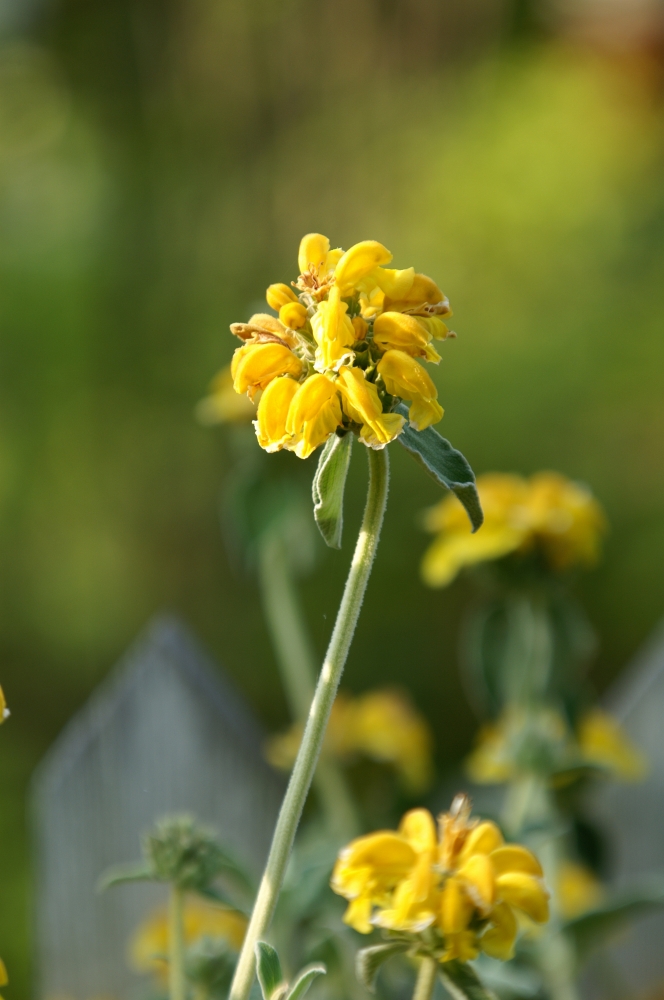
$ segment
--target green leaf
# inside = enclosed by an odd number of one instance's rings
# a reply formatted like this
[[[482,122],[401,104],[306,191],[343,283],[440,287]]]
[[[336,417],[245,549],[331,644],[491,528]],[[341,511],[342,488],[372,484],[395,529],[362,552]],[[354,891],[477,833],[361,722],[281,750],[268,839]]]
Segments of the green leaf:
[[[484,519],[472,469],[462,453],[457,450],[431,426],[421,431],[417,431],[407,424],[397,439],[435,481],[453,492],[464,506],[469,518],[474,532],[478,530]],[[399,403],[395,411],[408,418],[409,410],[404,403]]]
[[[102,874],[97,883],[97,891],[102,892],[111,887],[120,884],[132,882],[157,880],[157,878],[151,867],[142,862],[130,865],[120,865],[112,867]]]
[[[359,982],[370,992],[375,992],[375,980],[378,972],[383,963],[400,953],[407,951],[409,947],[408,941],[394,941],[361,949],[356,955],[356,975]]]
[[[312,493],[314,505],[314,517],[323,538],[328,546],[337,549],[341,548],[343,521],[343,504],[345,485],[350,461],[353,435],[347,432],[343,437],[333,434],[327,441],[321,453],[312,484]]]
[[[305,995],[316,978],[327,973],[327,968],[323,963],[312,964],[303,968],[297,976],[295,981],[286,994],[284,1000],[301,1000]]]
[[[483,985],[473,968],[466,963],[455,960],[442,963],[439,970],[441,979],[448,993],[456,1000],[495,1000],[495,995]]]
[[[647,914],[664,906],[664,876],[651,876],[647,882],[613,893],[604,904],[587,913],[568,922],[564,928],[574,941],[579,962],[583,961],[590,951],[605,940],[629,921]]]
[[[256,964],[256,969],[264,1000],[272,1000],[273,996],[283,990],[284,980],[280,962],[276,949],[264,941],[258,941],[255,946]]]

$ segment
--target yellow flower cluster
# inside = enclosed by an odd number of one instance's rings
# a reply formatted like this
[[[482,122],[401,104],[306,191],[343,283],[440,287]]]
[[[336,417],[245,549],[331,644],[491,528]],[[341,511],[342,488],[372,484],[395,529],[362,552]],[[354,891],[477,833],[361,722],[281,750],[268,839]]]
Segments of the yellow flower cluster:
[[[512,956],[518,928],[517,912],[540,924],[548,920],[548,893],[543,883],[541,866],[535,856],[523,846],[505,843],[498,827],[490,821],[470,820],[470,802],[464,794],[456,797],[449,812],[440,817],[438,838],[433,818],[427,810],[417,809],[405,814],[397,831],[379,831],[351,842],[340,854],[332,876],[332,888],[351,902],[343,920],[361,933],[369,933],[375,926],[412,937],[417,953],[427,953],[441,961],[475,959],[480,951],[504,961]]]
[[[410,424],[419,431],[443,418],[434,383],[418,359],[435,363],[441,360],[431,341],[445,339],[451,334],[441,317],[450,315],[449,302],[433,280],[410,269],[398,270],[387,267],[393,256],[380,242],[362,241],[346,251],[331,249],[328,238],[316,233],[303,237],[298,253],[299,276],[291,286],[279,283],[267,287],[267,303],[279,316],[257,313],[246,323],[233,323],[230,330],[243,342],[232,358],[231,371],[235,391],[254,400],[261,392],[255,424],[259,445],[269,452],[288,449],[305,459],[336,430],[354,430],[366,446],[380,449],[398,436],[406,420],[392,409],[401,399],[410,401]],[[204,408],[203,416],[226,406],[217,388]]]
[[[560,713],[550,708],[530,708],[512,707],[505,710],[496,722],[482,727],[476,747],[466,760],[466,767],[469,778],[478,783],[489,784],[506,782],[531,769],[535,759],[538,766],[549,766],[552,773],[574,769],[583,764],[600,766],[617,778],[627,781],[640,781],[646,774],[646,762],[642,753],[632,744],[615,719],[600,709],[594,708],[581,717],[578,723],[576,733],[572,732]]]
[[[353,698],[343,693],[338,694],[333,706],[324,744],[324,752],[342,760],[349,760],[358,755],[393,766],[404,786],[409,792],[418,793],[430,786],[433,776],[431,732],[426,721],[401,691],[393,689],[378,689]],[[284,733],[272,738],[268,744],[266,757],[273,766],[288,770],[294,762],[302,736],[302,726],[296,723]]]
[[[492,473],[477,477],[477,487],[484,514],[482,530],[472,535],[463,507],[452,494],[425,513],[425,528],[438,536],[425,554],[422,564],[422,577],[429,586],[438,587],[448,585],[463,567],[500,558],[514,552],[536,552],[553,571],[561,571],[577,564],[592,564],[598,558],[600,539],[606,528],[606,520],[601,507],[586,488],[555,472],[540,472],[527,479],[514,475]]]
[[[196,898],[188,898],[185,904],[183,918],[183,934],[185,946],[191,947],[205,938],[221,939],[230,945],[234,950],[239,951],[246,931],[247,919],[235,910],[210,904]],[[168,912],[163,906],[154,911],[137,929],[130,943],[129,956],[132,967],[138,972],[151,973],[161,982],[166,982],[168,974],[169,930]]]

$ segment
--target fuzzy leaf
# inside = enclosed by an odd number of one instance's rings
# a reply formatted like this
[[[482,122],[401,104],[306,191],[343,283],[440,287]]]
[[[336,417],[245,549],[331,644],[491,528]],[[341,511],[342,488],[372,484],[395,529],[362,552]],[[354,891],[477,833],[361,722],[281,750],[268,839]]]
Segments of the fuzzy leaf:
[[[255,946],[256,964],[256,969],[264,1000],[270,1000],[284,985],[284,980],[278,953],[271,945],[263,941],[258,941]]]
[[[494,994],[483,985],[473,968],[469,964],[454,960],[440,964],[440,976],[446,990],[454,1000],[496,1000]]]
[[[328,546],[337,549],[341,548],[343,521],[343,505],[345,485],[350,461],[353,435],[349,433],[341,437],[334,434],[328,439],[321,453],[312,484],[312,493],[314,505],[314,517],[323,538]]]
[[[438,484],[452,491],[463,505],[468,515],[474,532],[480,528],[484,518],[477,490],[473,471],[463,454],[456,449],[432,427],[428,427],[422,431],[417,431],[407,424],[397,439],[412,455],[415,459]],[[395,411],[408,418],[409,408],[401,403],[396,406]]]
[[[302,969],[289,989],[285,996],[285,1000],[301,1000],[305,995],[316,978],[327,973],[327,968],[323,963],[308,965]]]
[[[628,922],[660,908],[664,905],[664,878],[660,875],[651,877],[641,884],[612,894],[603,905],[567,923],[564,928],[574,941],[578,959],[581,962],[595,946],[599,945]]]
[[[396,955],[408,951],[409,945],[406,941],[394,941],[361,949],[356,955],[356,975],[359,982],[370,992],[374,992],[376,976],[382,964]]]
[[[97,883],[97,891],[102,892],[111,887],[120,884],[132,882],[156,880],[155,874],[149,866],[143,863],[137,863],[132,865],[120,865],[112,867],[102,874]]]

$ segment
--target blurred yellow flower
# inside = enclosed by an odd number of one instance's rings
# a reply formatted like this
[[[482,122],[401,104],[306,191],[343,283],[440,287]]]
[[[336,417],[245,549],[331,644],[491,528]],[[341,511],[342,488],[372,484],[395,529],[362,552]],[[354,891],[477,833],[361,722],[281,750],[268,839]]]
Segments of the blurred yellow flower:
[[[260,446],[269,451],[288,449],[304,459],[340,426],[357,434],[367,447],[382,449],[402,432],[406,419],[392,410],[403,399],[410,401],[410,423],[418,431],[442,419],[443,411],[437,401],[437,390],[424,368],[412,359],[437,362],[441,359],[430,341],[447,338],[450,333],[440,317],[450,314],[448,301],[433,280],[410,269],[386,268],[393,256],[381,243],[370,240],[355,244],[349,250],[331,249],[328,238],[314,232],[302,238],[298,254],[299,277],[291,285],[272,283],[265,292],[268,305],[279,315],[256,314],[246,323],[231,323],[231,331],[244,342],[235,352],[230,368],[235,392],[251,398],[284,375],[303,386],[303,393],[291,392],[289,415],[283,415],[289,389],[265,393],[255,425]],[[219,375],[219,384],[198,407],[201,420],[238,419],[241,412],[230,409],[224,395],[228,382]],[[325,385],[319,378],[324,377],[334,389],[315,414],[311,409]],[[407,361],[391,355],[401,351]]]
[[[433,740],[427,722],[415,709],[403,693],[393,689],[382,689],[368,692],[355,698],[340,692],[334,703],[324,743],[324,752],[343,760],[349,760],[358,755],[393,766],[405,788],[412,792],[420,792],[430,786],[433,776],[432,749]],[[267,758],[274,766],[284,769],[290,768],[295,760],[302,734],[302,725],[296,724],[284,733],[272,738],[267,747]]]
[[[481,727],[475,747],[466,760],[466,773],[477,784],[497,784],[509,781],[522,774],[531,773],[534,768],[548,768],[555,782],[556,776],[584,765],[595,765],[604,768],[615,778],[627,781],[641,780],[646,774],[646,758],[630,741],[615,719],[595,707],[579,718],[576,734],[560,713],[547,706],[508,706],[496,721]]]
[[[588,867],[566,859],[559,867],[557,874],[554,897],[556,908],[564,919],[573,919],[594,908],[601,903],[604,896],[604,889],[601,883]]]
[[[197,419],[203,424],[208,425],[219,423],[248,423],[256,416],[256,405],[245,395],[239,395],[235,390],[231,373],[230,364],[221,370],[213,380],[210,386],[210,394],[202,399],[197,405],[196,412]]]
[[[10,716],[10,712],[7,706],[6,699],[2,687],[0,687],[0,725]]]
[[[589,762],[607,768],[619,778],[626,781],[639,781],[645,777],[647,770],[647,762],[645,756],[634,746],[618,723],[613,717],[599,709],[593,709],[581,718],[578,728],[578,740],[582,755]]]
[[[438,535],[424,555],[421,570],[424,582],[435,588],[449,584],[462,568],[515,553],[537,552],[552,571],[560,571],[577,564],[591,565],[598,557],[601,538],[606,529],[606,520],[601,507],[586,488],[554,472],[541,472],[527,479],[514,475],[491,473],[478,477],[477,486],[484,513],[484,525],[478,533],[472,535],[462,506],[452,494],[425,513],[425,529]]]
[[[0,957],[0,987],[7,985],[9,981],[7,972],[6,967],[4,962]]]
[[[370,933],[375,925],[413,938],[420,953],[425,951],[440,961],[476,959],[480,951],[504,961],[512,956],[518,927],[515,910],[540,924],[548,919],[548,893],[543,883],[541,866],[533,854],[518,844],[506,844],[496,824],[470,819],[470,801],[462,794],[455,798],[450,811],[439,818],[438,836],[432,815],[422,808],[405,814],[397,831],[379,831],[351,842],[340,854],[332,876],[331,887],[350,902],[343,920],[360,933]]]
[[[243,915],[234,910],[209,903],[195,897],[188,897],[185,904],[183,919],[183,932],[185,947],[193,946],[205,938],[221,939],[235,951],[239,951],[246,931],[247,921]],[[166,983],[168,974],[169,924],[166,906],[155,910],[136,930],[129,944],[129,963],[137,972],[153,974],[160,982]]]

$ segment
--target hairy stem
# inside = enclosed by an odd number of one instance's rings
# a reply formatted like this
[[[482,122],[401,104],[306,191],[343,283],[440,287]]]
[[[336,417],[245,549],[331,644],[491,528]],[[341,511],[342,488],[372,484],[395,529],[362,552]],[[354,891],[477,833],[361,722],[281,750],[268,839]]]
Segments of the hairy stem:
[[[424,957],[421,961],[413,995],[413,1000],[430,1000],[434,989],[438,964],[435,959],[428,957]]]
[[[231,987],[230,1000],[248,1000],[254,976],[254,945],[266,933],[275,909],[302,810],[313,778],[331,710],[356,626],[379,539],[387,498],[389,471],[387,450],[375,451],[367,448],[369,464],[369,486],[364,516],[335,625],[309,712],[303,737],[276,825],[270,851]]]
[[[304,724],[306,720],[314,694],[316,663],[293,577],[285,542],[275,530],[262,541],[259,556],[259,574],[264,609],[292,718]],[[359,834],[359,824],[353,802],[343,773],[335,762],[324,757],[319,760],[314,777],[314,784],[323,812],[328,830],[341,843]]]
[[[182,889],[173,884],[170,889],[169,908],[169,1000],[186,1000],[186,986],[184,964],[184,945],[183,922],[184,896]]]

